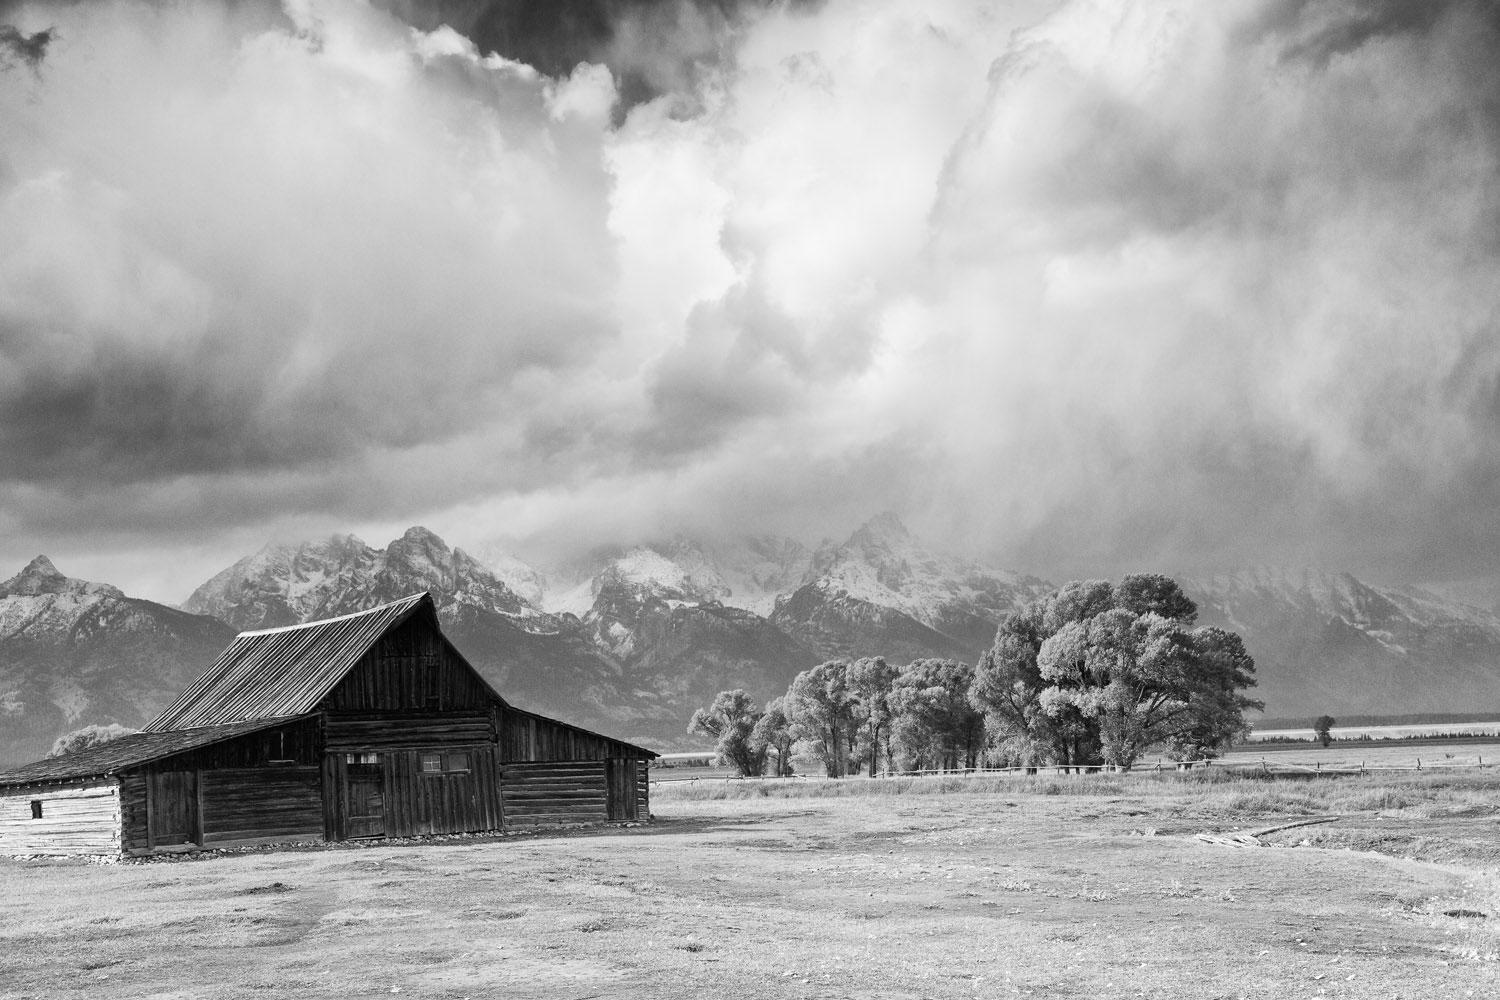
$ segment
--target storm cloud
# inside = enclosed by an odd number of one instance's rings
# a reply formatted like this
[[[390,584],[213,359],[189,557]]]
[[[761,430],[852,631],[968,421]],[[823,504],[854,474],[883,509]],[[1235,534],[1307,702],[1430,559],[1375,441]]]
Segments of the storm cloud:
[[[34,71],[0,73],[0,525],[17,566],[38,551],[100,560],[128,590],[130,565],[181,550],[212,572],[270,533],[427,523],[461,545],[503,536],[538,551],[673,531],[771,530],[813,540],[888,507],[952,547],[1046,576],[1305,562],[1402,581],[1500,574],[1500,218],[1500,24],[1489,2],[1113,2],[559,3],[316,0],[186,5],[106,0],[93,4],[0,4],[7,53],[42,37]]]

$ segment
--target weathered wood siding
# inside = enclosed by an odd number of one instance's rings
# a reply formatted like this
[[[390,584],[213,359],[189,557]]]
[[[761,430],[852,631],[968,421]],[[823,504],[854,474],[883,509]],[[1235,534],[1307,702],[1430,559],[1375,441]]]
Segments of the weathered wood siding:
[[[498,711],[502,762],[543,761],[602,761],[610,757],[637,757],[642,753],[629,745],[552,720],[506,706]]]
[[[610,821],[634,821],[637,817],[636,799],[638,780],[637,762],[635,758],[610,757],[606,762],[607,804],[607,816]]]
[[[388,836],[407,836],[497,830],[501,828],[501,801],[492,744],[460,748],[468,754],[469,770],[460,772],[422,773],[420,761],[422,750],[398,751],[382,755],[386,763],[386,820]]]
[[[152,771],[197,770],[232,768],[254,768],[286,763],[316,765],[320,760],[317,718],[309,718],[159,759],[142,767]]]
[[[322,702],[319,707],[331,711],[414,710],[441,711],[488,708],[492,697],[482,680],[442,636],[426,615],[416,615],[381,638]]]
[[[147,782],[145,774],[136,772],[120,776],[119,780],[121,821],[121,848],[124,853],[135,855],[150,852],[150,845],[147,830],[148,817],[147,800]]]
[[[605,762],[600,760],[524,763],[512,762],[501,765],[500,787],[502,792],[504,819],[506,828],[542,825],[603,822],[608,819]]]
[[[638,763],[637,776],[636,799],[637,818],[641,820],[647,820],[651,818],[649,805],[650,799],[650,779],[648,761],[642,760]]]
[[[80,785],[10,789],[0,794],[0,853],[13,855],[28,854],[114,854],[120,851],[120,796],[118,783],[111,779]],[[41,803],[42,818],[33,818],[33,801]]]
[[[394,837],[501,830],[501,795],[493,742],[460,746],[447,745],[381,752],[377,754],[330,753],[323,768],[328,839],[374,836]],[[350,769],[369,768],[373,765],[351,763],[349,758],[375,757],[382,775],[381,804],[383,823],[355,822],[350,794]],[[423,753],[438,753],[446,757],[458,751],[467,755],[468,770],[423,772],[421,764]]]
[[[199,843],[201,835],[199,827],[198,771],[169,771],[147,770],[147,809],[148,843],[153,848],[182,846]]]
[[[202,846],[213,847],[262,840],[321,839],[324,833],[320,771],[316,765],[211,770],[199,772]]]
[[[318,719],[311,718],[152,761],[120,777],[120,845],[125,854],[140,855],[156,851],[228,846],[236,843],[317,838],[325,835],[321,788]]]
[[[325,751],[337,753],[494,743],[494,722],[491,713],[485,708],[444,712],[331,712],[326,716],[324,729]]]

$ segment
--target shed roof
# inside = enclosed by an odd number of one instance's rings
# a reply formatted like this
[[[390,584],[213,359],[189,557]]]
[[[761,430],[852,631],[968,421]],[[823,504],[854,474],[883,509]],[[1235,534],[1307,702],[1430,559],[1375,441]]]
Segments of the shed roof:
[[[28,764],[0,773],[0,787],[90,778],[117,774],[136,765],[276,726],[300,718],[299,717],[265,719],[166,732],[139,732],[82,750]]]
[[[217,661],[145,728],[148,733],[298,715],[311,711],[389,629],[400,624],[424,607],[435,617],[435,605],[430,595],[424,592],[365,611],[301,625],[240,633]]]

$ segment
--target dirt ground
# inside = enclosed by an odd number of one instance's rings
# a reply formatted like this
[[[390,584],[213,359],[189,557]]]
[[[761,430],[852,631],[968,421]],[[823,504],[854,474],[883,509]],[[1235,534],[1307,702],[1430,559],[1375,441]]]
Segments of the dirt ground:
[[[194,860],[105,866],[58,859],[0,859],[0,997],[416,997],[425,998],[949,997],[1432,998],[1500,996],[1500,781],[1479,782],[1455,791],[1391,788],[1338,778],[1340,821],[1270,835],[1281,847],[1233,848],[1202,843],[1195,833],[1252,829],[1317,815],[1322,799],[1288,782],[1235,782],[1236,788],[1198,788],[1167,781],[1030,781],[988,791],[835,797],[692,799],[675,789],[658,794],[651,825],[550,835],[201,856]]]

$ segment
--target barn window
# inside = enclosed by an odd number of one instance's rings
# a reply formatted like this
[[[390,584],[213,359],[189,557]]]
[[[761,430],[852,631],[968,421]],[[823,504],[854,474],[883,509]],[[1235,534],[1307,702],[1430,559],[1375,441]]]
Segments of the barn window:
[[[31,810],[31,819],[39,819],[43,818],[43,804],[42,800],[31,800],[30,804]]]
[[[441,689],[442,675],[440,663],[428,662],[423,668],[423,699],[424,707],[431,709],[441,709]]]
[[[465,772],[469,770],[469,757],[468,753],[448,753],[446,757],[444,770],[450,772]]]
[[[439,773],[443,770],[442,755],[439,753],[421,753],[420,767],[421,773]]]

